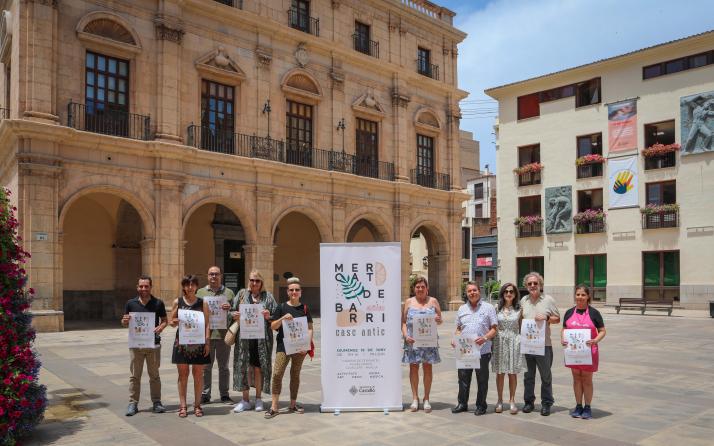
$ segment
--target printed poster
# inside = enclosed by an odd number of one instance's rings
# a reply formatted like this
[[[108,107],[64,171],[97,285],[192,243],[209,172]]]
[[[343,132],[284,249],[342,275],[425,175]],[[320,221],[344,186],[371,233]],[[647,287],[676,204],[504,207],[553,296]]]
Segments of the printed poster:
[[[400,243],[340,243],[320,245],[320,278],[322,335],[321,342],[321,367],[322,399],[321,412],[336,411],[402,410],[402,366],[403,344],[401,332],[402,280]]]
[[[456,369],[480,369],[480,356],[481,346],[477,345],[475,342],[478,337],[476,334],[462,334],[455,337],[456,349]]]
[[[412,336],[415,341],[413,345],[414,348],[431,347],[437,347],[438,343],[437,324],[435,318],[435,314],[417,314],[413,316],[413,325]]]
[[[227,302],[228,304],[226,296],[222,295],[216,296],[207,296],[202,298],[207,303],[209,310],[209,329],[227,329],[227,324],[228,310],[224,310],[220,307]]]
[[[178,311],[179,323],[179,345],[186,345],[205,344],[205,320],[203,311],[198,311],[179,309]]]
[[[545,345],[546,321],[540,321],[538,322],[533,319],[523,319],[521,326],[521,354],[527,354],[543,356],[545,353]]]
[[[632,156],[612,159],[608,161],[609,182],[608,183],[609,191],[609,209],[632,207],[638,207],[638,164],[637,155]]]
[[[239,304],[240,320],[240,339],[265,339],[265,319],[262,312],[264,308],[262,304]]]
[[[590,329],[565,329],[563,332],[564,340],[567,340],[567,345],[564,350],[564,355],[565,365],[592,365],[592,350],[590,346],[585,343],[592,338]]]
[[[155,336],[154,332],[155,328],[155,320],[156,314],[153,312],[129,312],[130,318],[128,328],[128,342],[129,348],[155,348]]]
[[[637,103],[635,99],[608,104],[608,144],[610,153],[637,149]]]
[[[308,330],[308,323],[306,315],[289,320],[283,319],[282,324],[283,332],[284,336],[283,340],[287,356],[299,352],[306,352],[310,350],[310,340]]]

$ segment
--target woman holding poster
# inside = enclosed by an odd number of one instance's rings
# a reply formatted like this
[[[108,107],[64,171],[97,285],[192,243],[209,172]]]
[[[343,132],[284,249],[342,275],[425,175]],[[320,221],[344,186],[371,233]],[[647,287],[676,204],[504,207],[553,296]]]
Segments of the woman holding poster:
[[[292,277],[287,280],[288,284],[288,302],[284,302],[278,305],[271,317],[271,328],[278,331],[276,339],[276,353],[272,381],[272,401],[271,408],[265,412],[265,418],[271,419],[279,414],[278,404],[282,386],[282,380],[288,364],[292,362],[290,372],[290,404],[288,409],[289,413],[304,413],[304,408],[296,402],[299,388],[301,366],[309,351],[305,350],[290,354],[286,353],[286,343],[305,337],[309,340],[306,345],[312,345],[313,328],[312,318],[306,305],[300,302],[301,294],[300,278]],[[292,326],[291,322],[296,322],[302,318],[306,318],[307,333],[286,332],[285,325]],[[297,328],[302,325],[294,324]]]
[[[501,287],[497,309],[498,324],[496,337],[493,343],[493,371],[497,374],[496,379],[498,401],[495,411],[500,414],[503,410],[503,395],[505,375],[508,374],[509,388],[509,412],[517,415],[518,409],[514,399],[517,385],[517,376],[523,369],[524,359],[520,352],[520,328],[522,316],[521,308],[519,303],[520,297],[517,287],[512,283],[506,283]]]
[[[569,412],[573,418],[592,419],[591,404],[593,393],[593,373],[598,370],[598,361],[599,357],[598,344],[605,336],[606,332],[603,319],[599,311],[589,305],[591,300],[589,289],[583,284],[576,286],[575,293],[575,306],[565,313],[561,333],[562,345],[568,349],[569,344],[566,334],[566,330],[573,330],[586,329],[590,331],[589,339],[584,343],[591,348],[592,361],[590,365],[567,365],[571,370],[573,378],[573,387],[577,406]]]
[[[418,276],[414,284],[415,296],[409,298],[405,301],[402,318],[402,332],[404,339],[404,351],[402,363],[408,363],[410,367],[410,379],[413,401],[410,407],[411,412],[416,412],[419,407],[418,387],[419,383],[419,365],[422,364],[424,389],[423,408],[426,413],[431,412],[431,406],[429,402],[429,398],[432,381],[432,365],[440,362],[438,345],[427,347],[414,347],[416,334],[414,330],[414,319],[427,320],[423,316],[433,317],[436,324],[442,324],[441,310],[437,299],[428,295],[428,280],[422,276]],[[435,327],[424,324],[423,330],[427,330],[435,334]]]
[[[189,365],[194,381],[194,414],[198,417],[204,416],[200,402],[203,388],[203,371],[204,365],[210,363],[210,329],[208,324],[210,312],[207,304],[200,298],[195,295],[198,288],[198,278],[193,275],[187,275],[182,279],[181,284],[183,295],[174,301],[169,319],[172,327],[178,326],[172,354],[172,363],[177,364],[178,374],[178,389],[180,402],[178,416],[184,419],[187,415],[187,388],[189,373]],[[185,343],[188,336],[200,338],[204,343]]]
[[[271,314],[277,309],[277,304],[272,294],[264,289],[263,278],[259,271],[254,270],[249,273],[249,289],[242,289],[234,299],[231,306],[232,310],[231,316],[234,321],[240,321],[241,317],[240,308],[246,305],[260,305],[260,313],[256,319],[258,325],[262,324],[261,330],[264,338],[249,338],[242,333],[234,348],[233,378],[235,390],[242,391],[242,400],[234,407],[234,412],[239,413],[252,408],[249,397],[249,368],[252,368],[256,395],[255,404],[255,411],[262,412],[264,409],[262,399],[262,391],[270,395],[271,363],[271,358],[273,346],[273,332],[268,321]]]

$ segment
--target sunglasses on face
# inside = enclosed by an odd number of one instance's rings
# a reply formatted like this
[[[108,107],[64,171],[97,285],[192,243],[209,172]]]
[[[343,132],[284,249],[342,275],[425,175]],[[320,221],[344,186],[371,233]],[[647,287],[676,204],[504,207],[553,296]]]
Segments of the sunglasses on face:
[[[249,279],[249,282],[254,283],[259,283],[262,281],[259,279]]]
[[[537,286],[540,284],[537,282],[529,282],[528,281],[527,286]]]
[[[299,292],[302,290],[299,288],[295,289],[288,289],[288,292]]]
[[[211,272],[213,273],[208,273],[208,276],[220,276],[221,274],[222,273],[217,273]]]
[[[504,294],[515,294],[515,290],[512,289],[508,289],[504,291]]]

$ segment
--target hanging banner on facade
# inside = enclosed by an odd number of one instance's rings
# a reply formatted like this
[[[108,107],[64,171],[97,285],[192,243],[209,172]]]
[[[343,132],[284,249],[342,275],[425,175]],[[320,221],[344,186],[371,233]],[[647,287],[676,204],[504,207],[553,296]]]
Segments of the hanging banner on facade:
[[[129,312],[130,318],[128,328],[128,342],[129,348],[155,348],[155,337],[154,333],[155,327],[155,312]]]
[[[609,152],[632,150],[637,149],[637,103],[635,99],[608,104],[608,132]]]
[[[637,155],[627,157],[611,159],[608,162],[609,179],[608,183],[609,189],[609,209],[632,207],[638,206],[638,170]]]
[[[344,243],[344,244],[320,244],[321,340],[321,351],[322,413],[338,410],[402,410],[401,275],[401,243]]]

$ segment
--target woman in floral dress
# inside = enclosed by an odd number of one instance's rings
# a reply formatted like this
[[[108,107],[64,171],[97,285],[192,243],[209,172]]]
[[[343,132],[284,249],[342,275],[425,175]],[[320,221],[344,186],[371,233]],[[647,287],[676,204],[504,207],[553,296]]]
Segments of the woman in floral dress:
[[[501,287],[497,309],[497,317],[498,321],[497,334],[493,342],[493,371],[497,374],[496,379],[498,400],[495,411],[500,414],[503,410],[503,394],[505,373],[509,378],[509,409],[511,414],[516,414],[518,409],[515,403],[515,395],[517,384],[517,376],[522,370],[524,361],[520,351],[520,326],[522,315],[519,303],[519,291],[513,283],[506,283]]]

